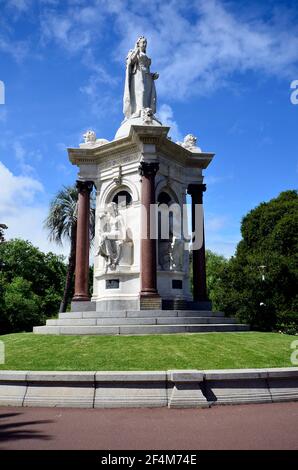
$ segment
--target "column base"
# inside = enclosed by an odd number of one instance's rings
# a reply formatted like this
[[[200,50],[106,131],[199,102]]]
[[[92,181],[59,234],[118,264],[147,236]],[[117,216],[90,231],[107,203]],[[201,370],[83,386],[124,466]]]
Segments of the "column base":
[[[90,297],[84,294],[77,294],[72,298],[72,302],[73,302],[90,301],[91,299]]]
[[[147,293],[141,293],[140,296],[140,310],[160,310],[162,307],[162,300],[159,294]]]
[[[75,302],[77,301],[72,301],[71,304],[71,312],[76,312],[95,311],[96,309],[96,302],[90,301],[81,301]]]
[[[209,300],[194,300],[193,302],[189,302],[189,306],[188,308],[192,310],[203,310],[212,311],[212,302]]]
[[[210,299],[206,296],[208,295],[194,295],[193,297],[193,301],[196,302],[210,302]]]

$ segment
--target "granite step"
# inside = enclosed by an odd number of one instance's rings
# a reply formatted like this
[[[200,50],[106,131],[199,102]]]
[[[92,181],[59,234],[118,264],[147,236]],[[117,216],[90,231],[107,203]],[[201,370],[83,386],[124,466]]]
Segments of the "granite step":
[[[154,325],[188,324],[214,324],[218,323],[225,324],[233,324],[237,321],[233,318],[224,317],[219,319],[218,317],[195,317],[189,316],[181,317],[139,317],[119,318],[115,317],[105,318],[76,318],[48,319],[46,322],[46,326],[85,326],[108,325]]]
[[[40,326],[32,328],[35,334],[73,335],[136,335],[159,334],[190,333],[224,332],[234,332],[249,331],[249,326],[242,324],[227,324],[220,323],[216,324],[201,324],[167,325],[139,325],[91,326]]]
[[[80,311],[64,312],[59,314],[59,319],[79,319],[102,318],[148,318],[171,317],[203,317],[220,318],[224,317],[224,313],[222,312],[203,311],[193,310],[146,310],[138,310],[130,311],[123,310],[119,311],[107,311],[103,312],[97,311]]]

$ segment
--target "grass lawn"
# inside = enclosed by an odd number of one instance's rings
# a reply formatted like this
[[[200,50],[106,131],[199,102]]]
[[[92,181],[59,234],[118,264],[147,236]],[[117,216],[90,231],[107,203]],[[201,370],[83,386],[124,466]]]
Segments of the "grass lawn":
[[[31,333],[21,333],[0,336],[0,340],[5,343],[5,353],[6,361],[4,365],[0,365],[0,370],[92,370],[96,371],[105,370],[157,370],[180,369],[206,369],[244,368],[281,367],[290,367],[291,343],[296,337],[275,333],[245,332],[243,333],[221,333],[138,336],[51,336],[35,335]]]

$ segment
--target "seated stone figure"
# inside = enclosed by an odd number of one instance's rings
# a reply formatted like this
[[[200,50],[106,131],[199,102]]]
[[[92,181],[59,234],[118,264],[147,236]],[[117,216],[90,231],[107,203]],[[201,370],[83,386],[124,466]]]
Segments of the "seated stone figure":
[[[114,202],[108,204],[105,212],[100,217],[100,234],[99,239],[98,254],[104,258],[106,262],[106,267],[114,270],[123,256],[123,254],[127,265],[127,244],[131,249],[132,245],[132,240],[127,238],[127,233],[123,217],[119,213],[117,204]]]

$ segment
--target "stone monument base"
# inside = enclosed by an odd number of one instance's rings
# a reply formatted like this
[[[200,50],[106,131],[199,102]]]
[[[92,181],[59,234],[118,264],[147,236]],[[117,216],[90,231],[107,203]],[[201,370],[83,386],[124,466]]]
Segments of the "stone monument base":
[[[125,299],[121,298],[117,299],[108,299],[96,301],[72,301],[71,306],[71,312],[86,311],[109,312],[124,310],[142,310],[139,296],[137,299]],[[211,301],[188,301],[178,298],[176,299],[161,299],[161,307],[159,301],[159,308],[152,308],[147,310],[175,310],[210,311],[211,314],[212,306]]]
[[[206,310],[130,310],[104,311],[97,311],[93,302],[76,302],[72,312],[59,313],[59,319],[48,319],[45,326],[34,327],[33,332],[37,334],[80,335],[133,335],[156,334],[187,333],[222,332],[249,331],[249,325],[238,324],[234,318],[226,318],[222,312],[213,312]],[[81,304],[81,308],[78,312],[79,304]]]

